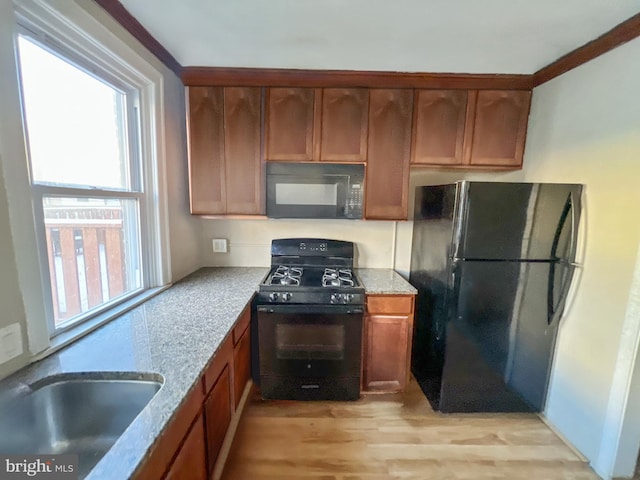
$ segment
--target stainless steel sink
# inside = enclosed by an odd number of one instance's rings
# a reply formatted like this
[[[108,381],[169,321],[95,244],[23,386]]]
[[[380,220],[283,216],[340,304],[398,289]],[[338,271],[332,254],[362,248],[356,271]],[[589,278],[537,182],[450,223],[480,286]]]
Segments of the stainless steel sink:
[[[154,374],[143,374],[102,373],[98,374],[65,374],[48,377],[22,389],[10,398],[0,402],[0,451],[4,454],[79,454],[78,467],[80,478],[84,478],[111,447],[162,386],[162,377]]]

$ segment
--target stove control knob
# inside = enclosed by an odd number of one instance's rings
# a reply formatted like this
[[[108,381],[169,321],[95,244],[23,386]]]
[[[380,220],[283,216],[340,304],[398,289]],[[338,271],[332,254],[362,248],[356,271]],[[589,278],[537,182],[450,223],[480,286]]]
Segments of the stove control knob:
[[[353,294],[343,294],[343,303],[349,303],[351,302],[353,298]]]
[[[283,292],[281,296],[283,302],[286,302],[290,300],[292,296],[292,294],[287,292]]]
[[[338,303],[340,300],[340,295],[336,293],[332,293],[330,297],[330,303],[333,304]]]
[[[269,294],[269,299],[271,302],[275,302],[278,301],[279,296],[277,292],[273,292]]]

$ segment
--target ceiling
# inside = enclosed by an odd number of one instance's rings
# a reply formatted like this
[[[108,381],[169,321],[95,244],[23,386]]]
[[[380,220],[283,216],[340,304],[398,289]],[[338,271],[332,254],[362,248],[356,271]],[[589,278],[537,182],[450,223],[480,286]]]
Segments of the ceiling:
[[[640,11],[640,0],[347,0],[180,0],[120,0],[126,9],[184,66],[242,67],[419,72],[531,74],[576,48],[599,36]]]

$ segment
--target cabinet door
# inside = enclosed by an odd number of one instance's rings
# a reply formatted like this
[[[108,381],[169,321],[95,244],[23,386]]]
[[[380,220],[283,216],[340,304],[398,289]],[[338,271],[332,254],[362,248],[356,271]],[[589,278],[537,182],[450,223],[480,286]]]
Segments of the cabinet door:
[[[321,160],[326,161],[353,162],[365,162],[367,155],[368,99],[368,89],[323,88],[322,106],[321,153]]]
[[[212,473],[232,416],[231,385],[231,375],[229,370],[230,366],[225,366],[205,402],[204,410],[206,425],[207,451],[208,469],[210,475]]]
[[[309,88],[268,88],[266,102],[267,106],[266,123],[266,159],[281,161],[306,161],[317,160],[319,155],[319,149],[314,148],[314,143],[319,137],[316,133],[316,127],[319,131],[320,126],[315,117],[320,115],[320,111],[317,105],[321,96],[321,91]]]
[[[370,94],[368,156],[366,177],[365,215],[366,219],[398,219],[403,220],[407,218],[407,211],[409,180],[409,170],[413,91],[408,89],[389,90],[385,89],[372,89]]]
[[[203,417],[200,414],[190,430],[172,465],[164,478],[170,480],[180,480],[187,479],[194,480],[207,480],[206,453]]]
[[[527,124],[531,98],[531,91],[478,91],[475,109],[475,117],[473,134],[469,156],[470,165],[517,167],[521,166],[525,144]]]
[[[261,118],[261,89],[246,87],[224,87],[224,134],[226,189],[226,214],[258,214],[263,213],[262,193],[263,189],[260,134]]]
[[[365,343],[364,347],[365,355],[363,369],[363,387],[365,391],[395,392],[404,390],[408,377],[409,327],[411,322],[408,316],[374,314],[365,316]]]
[[[463,145],[467,112],[467,91],[461,90],[420,90],[415,92],[412,158],[412,164],[436,165],[460,165],[463,160]]]
[[[234,348],[234,400],[235,404],[233,408],[237,409],[244,389],[250,377],[251,361],[251,357],[250,328],[247,328],[241,336]]]
[[[190,199],[191,214],[224,214],[226,210],[226,204],[224,156],[223,101],[223,89],[218,87],[188,87],[188,111],[187,118],[188,124]]]

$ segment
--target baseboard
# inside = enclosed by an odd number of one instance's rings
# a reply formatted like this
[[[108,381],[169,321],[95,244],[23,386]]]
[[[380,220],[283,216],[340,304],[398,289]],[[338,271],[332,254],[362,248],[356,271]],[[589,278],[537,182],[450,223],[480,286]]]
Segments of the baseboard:
[[[231,450],[237,429],[245,407],[251,394],[254,385],[252,380],[249,380],[246,385],[237,408],[232,417],[223,442],[212,474],[209,480],[219,480],[222,476],[227,459]]]
[[[582,454],[563,434],[559,432],[555,426],[541,413],[538,413],[538,416],[549,429],[553,431],[553,432],[579,459],[585,463],[590,464],[589,459]]]

